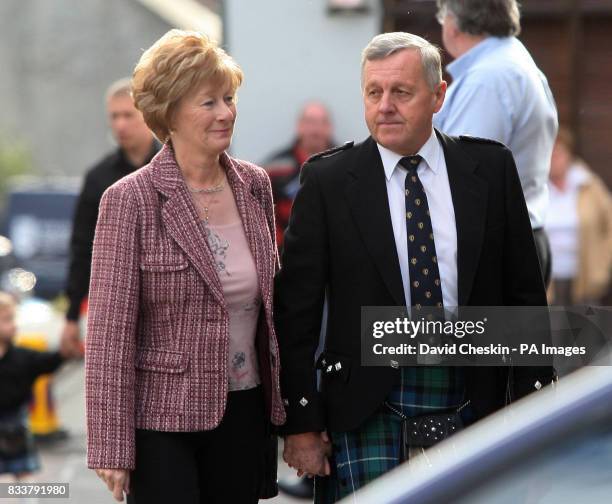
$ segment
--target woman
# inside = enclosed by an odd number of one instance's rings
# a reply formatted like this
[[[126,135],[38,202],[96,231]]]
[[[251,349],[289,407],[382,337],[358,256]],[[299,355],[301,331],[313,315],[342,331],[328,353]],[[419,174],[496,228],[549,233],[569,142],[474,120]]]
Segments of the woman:
[[[608,288],[612,263],[612,199],[603,181],[588,168],[585,163],[576,158],[573,151],[573,138],[568,130],[561,127],[554,148],[551,162],[550,183],[550,205],[547,216],[546,229],[550,239],[553,256],[552,267],[552,301],[557,305],[567,306],[585,304],[597,304]]]
[[[86,357],[86,385],[89,467],[94,468],[119,501],[128,492],[128,501],[139,503],[251,503],[271,494],[264,486],[277,476],[264,462],[270,443],[269,424],[280,425],[285,417],[278,385],[278,351],[272,321],[272,283],[277,263],[272,199],[269,179],[261,167],[231,158],[225,151],[231,142],[236,115],[235,93],[243,78],[239,66],[221,49],[203,35],[172,29],[143,54],[133,74],[132,89],[135,104],[164,147],[151,163],[116,183],[103,195],[94,243]]]

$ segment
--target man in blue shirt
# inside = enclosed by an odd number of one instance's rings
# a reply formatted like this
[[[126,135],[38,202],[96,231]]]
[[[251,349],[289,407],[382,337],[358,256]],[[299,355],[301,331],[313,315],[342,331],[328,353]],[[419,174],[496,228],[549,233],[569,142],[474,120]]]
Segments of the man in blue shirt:
[[[550,268],[548,241],[542,228],[548,203],[547,183],[552,150],[558,127],[557,110],[546,78],[536,65],[526,48],[516,37],[520,32],[520,15],[516,0],[437,0],[438,10],[437,16],[442,26],[442,40],[447,51],[455,60],[446,67],[453,80],[448,89],[444,106],[434,117],[434,125],[440,130],[450,135],[469,135],[497,140],[507,145],[514,155],[531,222],[546,283],[548,283]]]

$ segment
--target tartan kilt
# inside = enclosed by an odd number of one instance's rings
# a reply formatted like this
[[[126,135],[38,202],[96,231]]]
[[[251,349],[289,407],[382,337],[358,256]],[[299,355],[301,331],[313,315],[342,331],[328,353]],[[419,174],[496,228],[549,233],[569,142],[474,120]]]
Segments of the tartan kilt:
[[[329,433],[332,442],[331,475],[327,477],[315,477],[315,504],[331,504],[353,493],[368,483],[399,465],[401,418],[382,404],[379,409],[364,422],[358,429],[347,432],[333,432]],[[408,417],[437,412],[460,407],[464,397],[464,390],[463,376],[460,368],[444,367],[403,367],[397,383],[386,400]]]

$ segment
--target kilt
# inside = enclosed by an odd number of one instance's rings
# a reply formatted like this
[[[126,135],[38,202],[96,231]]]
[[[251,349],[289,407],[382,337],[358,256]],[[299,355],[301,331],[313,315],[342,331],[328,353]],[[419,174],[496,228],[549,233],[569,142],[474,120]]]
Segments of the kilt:
[[[382,406],[357,429],[349,432],[333,432],[329,433],[332,442],[331,475],[327,477],[315,477],[315,504],[328,504],[333,503],[356,491],[368,483],[399,465],[401,418],[385,406]],[[442,410],[458,408],[463,403],[465,389],[460,368],[442,367],[407,367],[402,369],[398,382],[388,397],[387,402],[408,417],[437,412]],[[417,450],[421,447],[410,447]]]

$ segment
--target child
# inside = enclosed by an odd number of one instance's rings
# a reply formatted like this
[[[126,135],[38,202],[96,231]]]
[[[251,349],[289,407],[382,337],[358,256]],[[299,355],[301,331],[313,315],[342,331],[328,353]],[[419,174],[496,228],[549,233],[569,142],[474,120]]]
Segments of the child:
[[[50,373],[58,369],[65,359],[78,355],[78,349],[72,348],[68,342],[62,341],[59,352],[42,352],[13,346],[17,330],[15,319],[16,304],[14,298],[6,293],[0,291],[0,474],[11,473],[18,479],[40,468],[38,456],[34,446],[32,437],[27,428],[27,403],[30,398],[32,385],[39,375]]]

